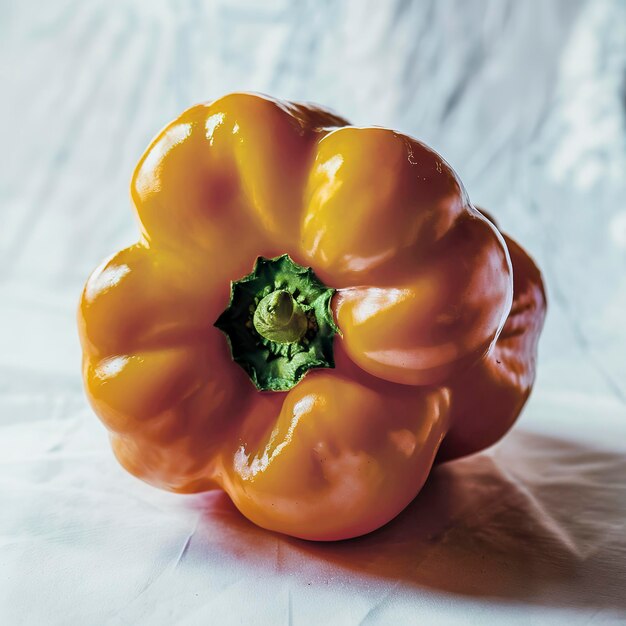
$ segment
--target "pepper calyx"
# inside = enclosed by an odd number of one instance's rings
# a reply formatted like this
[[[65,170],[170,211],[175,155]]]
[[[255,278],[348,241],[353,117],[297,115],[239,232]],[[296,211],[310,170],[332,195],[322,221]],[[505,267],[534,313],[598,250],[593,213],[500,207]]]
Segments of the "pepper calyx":
[[[251,273],[231,283],[229,304],[214,324],[226,335],[233,360],[247,372],[254,385],[261,391],[287,391],[295,386],[311,368],[334,368],[333,343],[334,335],[340,332],[335,323],[330,305],[335,290],[324,285],[310,267],[301,266],[286,254],[271,259],[258,257]]]

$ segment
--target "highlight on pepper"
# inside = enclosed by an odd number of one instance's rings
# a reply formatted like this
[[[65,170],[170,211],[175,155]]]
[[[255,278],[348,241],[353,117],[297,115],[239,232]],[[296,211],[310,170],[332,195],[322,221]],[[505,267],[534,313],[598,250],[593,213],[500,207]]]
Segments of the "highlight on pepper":
[[[523,248],[499,230],[487,214],[473,206],[456,173],[434,150],[405,134],[379,127],[355,127],[325,108],[239,92],[186,110],[154,139],[137,164],[130,190],[141,230],[138,242],[106,259],[85,283],[78,311],[85,388],[93,409],[108,429],[114,454],[129,472],[155,486],[183,494],[223,488],[243,515],[263,528],[310,540],[338,540],[370,533],[394,518],[417,496],[434,465],[477,452],[497,442],[515,422],[534,384],[538,340],[547,308],[541,273]]]

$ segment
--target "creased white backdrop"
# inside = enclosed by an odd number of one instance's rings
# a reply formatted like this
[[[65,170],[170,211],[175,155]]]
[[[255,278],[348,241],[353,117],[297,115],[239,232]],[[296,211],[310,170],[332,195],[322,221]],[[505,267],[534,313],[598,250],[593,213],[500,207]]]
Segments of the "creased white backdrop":
[[[626,171],[626,3],[621,0],[349,1],[66,1],[0,1],[0,624],[279,624],[616,623],[626,620]],[[396,521],[369,537],[336,545],[309,544],[261,531],[242,519],[220,494],[183,497],[159,492],[126,475],[114,462],[105,432],[83,399],[74,312],[83,281],[100,260],[138,237],[128,201],[128,182],[134,164],[152,136],[184,108],[234,90],[252,90],[329,105],[358,124],[386,125],[414,135],[439,150],[460,174],[474,202],[491,210],[503,227],[526,246],[544,270],[551,307],[540,349],[539,377],[534,394],[515,430],[491,451],[437,469],[422,494]]]

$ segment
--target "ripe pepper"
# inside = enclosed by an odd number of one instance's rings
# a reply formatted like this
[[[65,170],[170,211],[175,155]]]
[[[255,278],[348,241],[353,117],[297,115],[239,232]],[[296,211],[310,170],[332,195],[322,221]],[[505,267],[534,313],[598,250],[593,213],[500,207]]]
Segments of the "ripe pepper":
[[[540,273],[526,253],[471,204],[457,175],[437,153],[411,137],[379,127],[357,128],[325,109],[248,94],[234,94],[187,110],[156,137],[138,163],[130,187],[141,230],[140,241],[107,259],[88,279],[79,305],[79,330],[84,353],[83,376],[90,403],[109,431],[114,454],[128,471],[153,485],[183,494],[223,488],[243,515],[262,527],[305,539],[332,540],[364,535],[394,518],[419,492],[434,463],[477,452],[497,441],[515,421],[533,385],[537,344],[546,304]]]

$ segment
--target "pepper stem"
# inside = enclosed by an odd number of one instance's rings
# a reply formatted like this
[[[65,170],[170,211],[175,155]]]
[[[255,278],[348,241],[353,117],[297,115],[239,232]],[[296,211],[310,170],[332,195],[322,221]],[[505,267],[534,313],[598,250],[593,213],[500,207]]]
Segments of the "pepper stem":
[[[284,290],[277,290],[264,297],[259,303],[254,313],[253,324],[257,332],[263,337],[271,341],[282,344],[288,344],[298,342],[306,332],[308,327],[308,321],[306,315],[300,306],[289,292]]]
[[[334,322],[331,301],[335,290],[324,285],[315,275],[313,271],[294,262],[287,254],[272,259],[258,257],[251,273],[232,283],[229,305],[213,324],[226,335],[233,360],[245,370],[258,390],[282,392],[290,390],[313,368],[334,368],[333,347],[334,335],[340,331]]]

